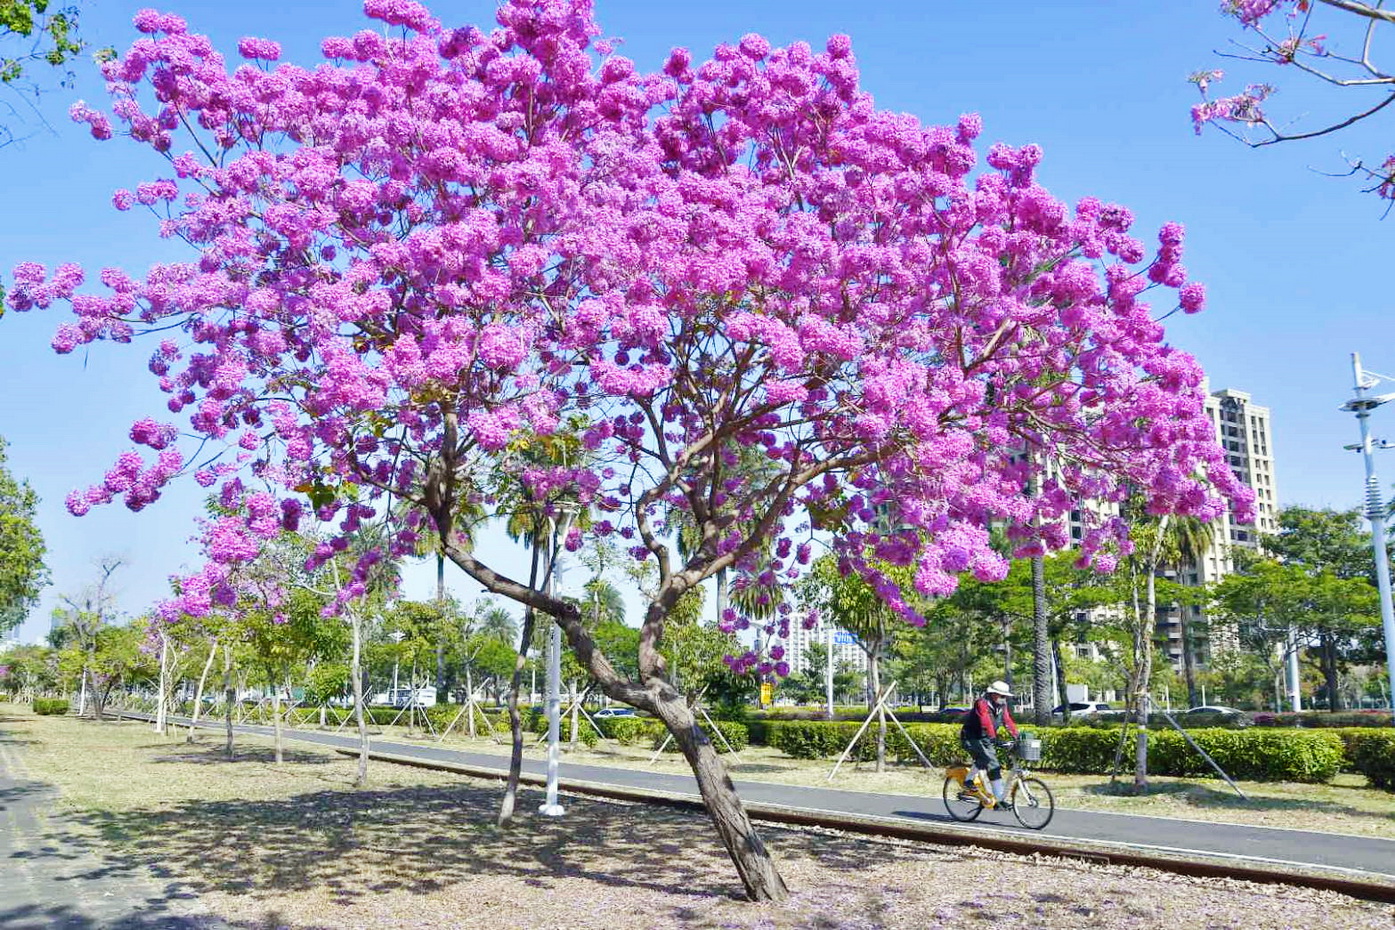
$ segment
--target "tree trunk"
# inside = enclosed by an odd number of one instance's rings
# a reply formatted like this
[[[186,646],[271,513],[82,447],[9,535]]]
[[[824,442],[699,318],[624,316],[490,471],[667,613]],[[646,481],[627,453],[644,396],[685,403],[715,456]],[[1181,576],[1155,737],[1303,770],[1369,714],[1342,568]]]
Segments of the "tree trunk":
[[[1136,699],[1138,714],[1134,787],[1137,794],[1146,793],[1148,786],[1147,763],[1147,734],[1150,711],[1150,696],[1154,629],[1156,620],[1156,556],[1148,563],[1145,580],[1145,600],[1143,614],[1139,619],[1135,644],[1138,651]],[[1158,541],[1154,546],[1155,555],[1168,519],[1165,515],[1158,526]]]
[[[186,743],[193,743],[202,706],[202,701],[206,680],[210,672],[219,644],[216,638],[212,642],[210,650],[198,682],[193,707],[191,713],[191,720],[186,737]]]
[[[278,685],[273,685],[273,718],[274,740],[274,761],[279,764],[283,762],[283,740],[280,695],[280,689]]]
[[[1032,696],[1034,708],[1034,720],[1037,725],[1050,724],[1051,701],[1051,643],[1049,630],[1043,555],[1031,558],[1033,601],[1033,675]]]
[[[1068,723],[1071,718],[1070,703],[1067,690],[1066,672],[1062,658],[1061,646],[1059,638],[1052,638],[1051,643],[1052,655],[1054,659],[1057,683],[1057,688],[1062,706],[1063,722]],[[1051,710],[1048,706],[1048,720]]]
[[[1339,689],[1339,668],[1336,637],[1329,633],[1324,633],[1321,638],[1322,668],[1325,686],[1328,696],[1329,712],[1336,712],[1343,709],[1343,704]]]
[[[477,735],[474,708],[474,694],[472,676],[472,671],[467,664],[466,671],[466,685],[468,693],[466,703],[467,729],[468,735],[471,740],[475,739]]]
[[[879,774],[885,772],[886,728],[886,719],[884,711],[880,704],[881,691],[880,676],[879,648],[874,648],[868,652],[869,679],[871,686],[871,693],[869,700],[877,703],[873,705],[877,709],[876,748],[875,771]]]
[[[1180,605],[1180,623],[1181,641],[1184,675],[1188,695],[1189,707],[1199,706],[1196,681],[1195,660],[1192,638],[1192,629],[1190,617],[1190,607],[1186,605]]]
[[[670,731],[694,772],[705,806],[736,868],[749,898],[754,901],[782,901],[788,896],[788,890],[771,857],[751,822],[721,759],[704,732],[698,727],[691,711],[682,695],[668,689],[669,694],[656,701],[654,710]]]
[[[103,718],[104,702],[102,690],[97,684],[95,674],[92,670],[95,665],[95,645],[88,653],[88,674],[91,679],[90,696],[94,719],[100,722]]]
[[[233,712],[235,696],[233,681],[232,655],[230,645],[224,643],[224,673],[223,682],[225,697],[225,726],[226,744],[225,753],[228,761],[232,761],[234,757]]]
[[[534,607],[529,606],[525,608],[508,705],[511,739],[510,764],[497,824],[502,827],[510,824],[514,814],[523,753],[523,739],[518,697],[529,648],[531,644],[535,619]],[[530,588],[536,587],[540,558],[535,539],[531,547]]]
[[[364,692],[361,662],[362,642],[361,620],[356,610],[350,613],[350,623],[352,635],[351,674],[354,687],[354,707],[360,743],[357,769],[354,783],[357,788],[367,784],[368,759],[370,750],[368,730],[364,712]]]
[[[570,704],[572,709],[570,715],[569,751],[575,752],[578,748],[580,715],[575,681],[571,681],[569,685]]]
[[[167,700],[169,690],[168,677],[169,673],[168,664],[169,641],[167,636],[162,632],[160,638],[161,642],[160,659],[160,669],[158,685],[158,694],[155,727],[155,733],[166,734]]]

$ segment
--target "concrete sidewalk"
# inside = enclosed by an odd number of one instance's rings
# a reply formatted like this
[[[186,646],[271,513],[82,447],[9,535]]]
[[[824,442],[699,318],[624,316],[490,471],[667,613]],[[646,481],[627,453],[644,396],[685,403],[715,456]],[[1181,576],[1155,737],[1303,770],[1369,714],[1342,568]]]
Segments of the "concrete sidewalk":
[[[1395,840],[1340,834],[1065,809],[1058,807],[1050,825],[1043,832],[1024,829],[1007,813],[986,812],[970,829],[1027,839],[1041,836],[1172,853],[1241,858],[1255,862],[1290,864],[1395,879]],[[924,795],[891,795],[743,780],[735,782],[744,800],[808,811],[823,811],[920,823],[952,824],[940,797],[941,781],[938,773],[927,775]],[[697,786],[692,776],[562,762],[561,778],[648,791],[697,797]],[[505,772],[507,756],[445,748],[439,744],[372,740],[371,749],[425,762],[443,762]],[[284,737],[337,749],[357,749],[357,736],[287,728]],[[544,761],[524,759],[524,772],[544,774]],[[269,727],[239,725],[238,730],[265,736],[272,735]],[[210,729],[222,726],[221,722],[211,722]],[[1041,776],[1050,784],[1050,773]]]
[[[31,777],[22,762],[26,741],[5,729],[0,719],[0,864],[0,928],[7,930],[212,930],[226,926],[222,921],[199,914],[194,901],[137,864],[118,859],[104,852],[89,834],[66,821],[57,804],[58,794],[54,787]]]

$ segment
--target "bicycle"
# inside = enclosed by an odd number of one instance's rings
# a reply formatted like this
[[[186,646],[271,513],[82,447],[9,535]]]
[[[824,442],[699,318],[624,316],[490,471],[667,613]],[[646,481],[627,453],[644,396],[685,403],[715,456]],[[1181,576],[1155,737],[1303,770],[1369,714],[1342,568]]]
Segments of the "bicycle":
[[[1054,814],[1054,799],[1048,786],[1039,778],[1032,775],[1022,763],[1040,761],[1041,740],[1025,734],[1010,748],[1011,766],[1005,773],[1007,781],[1005,795],[1009,809],[1025,828],[1040,830],[1048,825]],[[955,821],[972,822],[986,809],[997,809],[999,805],[987,785],[978,782],[966,784],[969,766],[948,767],[942,793],[946,810]]]

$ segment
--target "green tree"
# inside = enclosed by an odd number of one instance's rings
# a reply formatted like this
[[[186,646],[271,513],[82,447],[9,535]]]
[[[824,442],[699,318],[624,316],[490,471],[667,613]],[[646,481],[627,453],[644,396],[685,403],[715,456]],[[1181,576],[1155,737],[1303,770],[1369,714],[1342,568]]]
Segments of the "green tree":
[[[43,538],[35,519],[38,497],[27,482],[15,480],[6,467],[5,441],[0,437],[0,636],[22,623],[37,601],[42,588],[49,582],[44,559],[46,552]],[[4,5],[0,5],[1,18]]]
[[[1354,663],[1373,660],[1365,634],[1377,627],[1379,603],[1375,596],[1374,569],[1368,534],[1363,531],[1358,510],[1341,511],[1293,506],[1285,508],[1279,514],[1279,532],[1262,540],[1263,549],[1304,573],[1312,583],[1301,592],[1306,609],[1294,625],[1317,642],[1310,656],[1322,673],[1329,711],[1339,711],[1343,706],[1340,676],[1345,668]]]
[[[56,78],[61,86],[70,86],[74,77],[70,65],[87,47],[78,34],[79,19],[77,6],[57,7],[48,0],[0,0],[0,84],[24,105],[32,109],[34,101],[48,81],[39,75],[40,70]],[[8,120],[0,121],[0,148],[14,140],[13,129]],[[18,108],[8,101],[4,103],[10,118],[18,118]],[[105,49],[98,57],[106,58],[111,52]]]

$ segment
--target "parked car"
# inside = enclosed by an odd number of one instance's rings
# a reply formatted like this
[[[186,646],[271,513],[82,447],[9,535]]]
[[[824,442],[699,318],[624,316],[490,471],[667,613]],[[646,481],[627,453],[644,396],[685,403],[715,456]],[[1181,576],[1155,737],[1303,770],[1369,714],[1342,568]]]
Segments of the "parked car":
[[[636,716],[634,709],[627,707],[608,707],[595,712],[592,716],[598,719],[625,717],[632,717]]]
[[[1107,702],[1097,701],[1083,701],[1079,702],[1070,702],[1069,707],[1071,717],[1112,717],[1121,715],[1123,711],[1115,708]],[[1059,721],[1064,720],[1066,705],[1060,705],[1052,710],[1052,719]]]
[[[1179,723],[1194,725],[1249,726],[1254,723],[1253,717],[1245,711],[1232,707],[1221,705],[1201,705],[1187,710],[1175,715]]]

